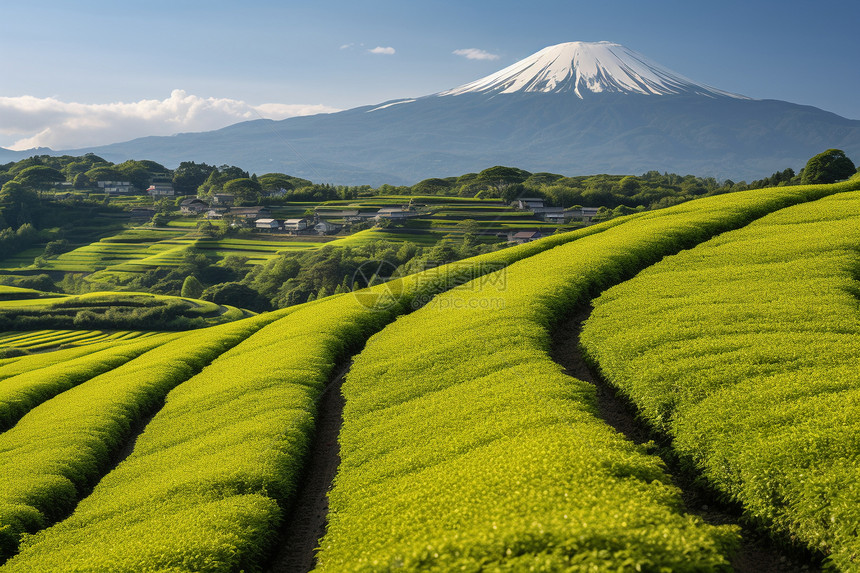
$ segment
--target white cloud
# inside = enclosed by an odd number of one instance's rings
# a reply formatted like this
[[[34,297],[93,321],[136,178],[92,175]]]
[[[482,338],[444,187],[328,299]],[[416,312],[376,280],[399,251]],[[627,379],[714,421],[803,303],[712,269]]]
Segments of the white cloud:
[[[173,90],[169,98],[162,100],[145,100],[104,104],[86,104],[60,101],[54,98],[38,98],[30,96],[0,97],[0,134],[14,143],[3,146],[20,151],[36,147],[50,147],[54,149],[70,149],[100,145],[151,135],[171,135],[176,133],[213,130],[242,121],[264,118],[271,119],[282,119],[295,116],[334,112],[339,110],[323,105],[296,105],[272,103],[253,105],[237,100],[222,98],[206,98],[188,94],[182,90]]]
[[[378,46],[374,48],[367,51],[371,52],[369,53],[377,54],[392,55],[396,53],[395,49],[392,47],[386,47]]]
[[[496,60],[500,58],[500,56],[480,49],[472,48],[460,49],[454,51],[453,54],[464,57],[471,60]]]

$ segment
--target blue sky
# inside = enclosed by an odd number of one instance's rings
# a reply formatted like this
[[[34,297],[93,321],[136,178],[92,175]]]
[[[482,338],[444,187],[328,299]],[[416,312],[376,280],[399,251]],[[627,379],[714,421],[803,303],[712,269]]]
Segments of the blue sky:
[[[143,135],[211,129],[246,119],[329,111],[438,92],[487,75],[548,45],[570,41],[615,41],[697,81],[756,98],[772,98],[810,105],[860,120],[860,33],[860,2],[839,0],[823,3],[797,1],[719,2],[640,0],[514,2],[510,1],[329,1],[301,2],[194,0],[75,1],[41,0],[37,3],[16,2],[3,6],[0,29],[0,146],[22,148],[45,144],[58,149],[124,140]],[[468,49],[481,50],[495,59],[470,59],[453,52]]]

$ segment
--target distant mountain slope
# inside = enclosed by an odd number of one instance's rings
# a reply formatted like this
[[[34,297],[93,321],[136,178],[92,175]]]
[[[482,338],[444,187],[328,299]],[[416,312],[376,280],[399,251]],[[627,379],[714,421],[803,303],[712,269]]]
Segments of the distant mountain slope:
[[[514,165],[531,171],[552,171],[566,174],[613,173],[640,173],[651,169],[738,180],[759,178],[786,167],[801,168],[809,157],[830,147],[840,148],[855,159],[860,158],[860,123],[816,108],[774,100],[754,100],[691,81],[618,44],[573,42],[550,47],[485,78],[445,92],[415,99],[392,101],[333,114],[246,122],[211,132],[144,138],[117,144],[68,152],[77,153],[92,151],[108,159],[149,158],[173,167],[184,160],[234,164],[257,173],[281,171],[318,181],[345,184],[413,183],[425,178],[459,174],[498,164]]]

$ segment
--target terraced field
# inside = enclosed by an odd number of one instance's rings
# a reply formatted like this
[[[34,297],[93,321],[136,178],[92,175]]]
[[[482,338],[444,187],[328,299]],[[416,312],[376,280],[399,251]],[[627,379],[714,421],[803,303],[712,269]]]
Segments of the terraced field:
[[[52,330],[9,332],[3,332],[0,336],[0,348],[6,349],[10,348],[25,349],[32,351],[41,351],[62,346],[79,346],[109,342],[113,343],[154,335],[148,331],[116,331],[86,330],[66,330]]]
[[[10,271],[25,267],[31,270],[94,273],[89,279],[96,281],[130,273],[140,273],[160,267],[179,266],[188,250],[192,248],[221,259],[229,255],[245,256],[250,264],[262,264],[273,258],[280,252],[294,250],[311,250],[320,248],[326,241],[312,237],[307,240],[299,241],[283,238],[265,238],[249,239],[227,238],[216,240],[204,238],[194,230],[182,227],[161,229],[130,229],[59,255],[47,259],[37,267],[31,263],[35,257],[41,254],[40,250],[28,252],[30,266],[18,264],[8,267]],[[22,259],[22,254],[15,260]]]
[[[785,187],[724,195],[618,219],[463,261],[389,283],[210,328],[125,342],[107,360],[110,342],[69,350],[62,361],[37,366],[34,355],[0,362],[0,389],[10,380],[46,379],[32,372],[64,365],[78,377],[30,392],[0,437],[0,552],[8,559],[0,571],[281,571],[278,547],[288,538],[310,534],[308,562],[321,571],[709,571],[730,570],[742,533],[736,525],[711,525],[686,510],[672,474],[652,448],[633,443],[602,420],[593,385],[566,375],[548,352],[559,323],[604,291],[582,337],[589,354],[608,379],[624,391],[657,432],[665,432],[699,477],[742,505],[743,511],[777,533],[786,532],[843,571],[857,570],[856,428],[857,344],[860,180],[829,186]],[[292,510],[308,494],[303,473],[310,451],[340,458],[322,540],[311,527],[293,527]],[[318,406],[328,384],[350,360],[339,445],[313,439]]]

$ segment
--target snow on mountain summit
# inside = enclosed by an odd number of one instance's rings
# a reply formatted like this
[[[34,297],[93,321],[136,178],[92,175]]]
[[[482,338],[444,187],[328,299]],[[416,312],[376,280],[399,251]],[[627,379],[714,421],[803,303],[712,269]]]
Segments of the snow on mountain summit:
[[[480,93],[491,94],[497,93],[540,92],[549,93],[572,92],[581,99],[586,92],[598,93],[621,92],[651,95],[694,94],[715,97],[749,98],[697,83],[660,65],[644,56],[619,44],[607,42],[569,42],[548,47],[512,65],[486,77],[438,94],[440,96]]]

